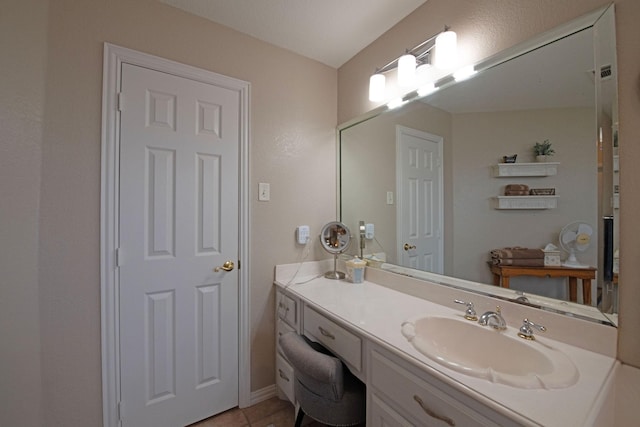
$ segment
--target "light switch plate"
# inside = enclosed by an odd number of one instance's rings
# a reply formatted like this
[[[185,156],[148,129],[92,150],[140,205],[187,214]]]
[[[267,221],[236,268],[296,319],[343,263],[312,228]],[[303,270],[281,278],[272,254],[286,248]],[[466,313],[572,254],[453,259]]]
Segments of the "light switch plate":
[[[269,201],[270,199],[270,184],[268,183],[259,183],[259,191],[258,200],[261,201]]]

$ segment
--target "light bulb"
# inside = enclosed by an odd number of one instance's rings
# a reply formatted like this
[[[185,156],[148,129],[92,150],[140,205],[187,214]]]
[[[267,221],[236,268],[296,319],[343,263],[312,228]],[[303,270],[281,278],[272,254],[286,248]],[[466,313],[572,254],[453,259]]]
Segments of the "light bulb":
[[[373,102],[380,102],[384,100],[385,96],[385,75],[377,73],[370,77],[369,94],[369,100]]]

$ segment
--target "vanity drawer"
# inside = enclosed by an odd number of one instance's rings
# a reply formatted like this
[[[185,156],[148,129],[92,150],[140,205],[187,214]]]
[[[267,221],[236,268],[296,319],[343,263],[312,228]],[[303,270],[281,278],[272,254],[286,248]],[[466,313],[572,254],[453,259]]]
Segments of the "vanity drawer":
[[[277,319],[276,330],[276,343],[277,351],[280,355],[284,356],[280,346],[279,339],[281,335],[291,332],[296,332],[296,330],[281,319]]]
[[[277,292],[276,297],[276,305],[278,317],[283,320],[291,326],[297,330],[298,325],[297,310],[297,301],[281,292]]]
[[[290,402],[295,403],[294,390],[294,372],[293,368],[280,354],[276,354],[276,384],[279,389],[285,394],[287,398]]]
[[[397,411],[418,421],[423,420],[419,425],[438,426],[448,426],[448,425],[477,427],[488,426],[499,426],[503,425],[493,421],[454,398],[433,384],[413,374],[377,351],[373,350],[371,354],[370,384],[379,391],[373,391],[377,394],[384,395],[389,403]]]
[[[304,308],[304,334],[310,338],[321,343],[357,371],[361,371],[361,363],[362,342],[360,338],[339,325],[310,308],[306,306]]]

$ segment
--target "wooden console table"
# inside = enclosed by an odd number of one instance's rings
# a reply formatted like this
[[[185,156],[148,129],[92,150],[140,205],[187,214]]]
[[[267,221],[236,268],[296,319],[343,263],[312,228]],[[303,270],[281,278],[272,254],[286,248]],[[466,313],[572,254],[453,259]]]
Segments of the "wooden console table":
[[[527,276],[557,278],[557,277],[568,278],[569,284],[569,299],[573,302],[577,302],[577,279],[581,279],[582,283],[583,297],[583,303],[586,305],[591,305],[591,280],[595,279],[596,272],[596,268],[591,267],[585,268],[575,268],[559,266],[531,267],[500,265],[489,264],[493,277],[493,284],[505,288],[510,288],[509,282],[511,277]]]

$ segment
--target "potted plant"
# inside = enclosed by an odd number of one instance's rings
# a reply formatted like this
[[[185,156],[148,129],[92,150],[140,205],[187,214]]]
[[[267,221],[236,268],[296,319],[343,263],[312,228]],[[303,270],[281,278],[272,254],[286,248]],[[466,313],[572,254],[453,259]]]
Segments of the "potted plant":
[[[536,158],[536,161],[541,162],[546,162],[555,152],[550,141],[547,139],[542,142],[543,143],[536,142],[533,148],[534,153]]]

